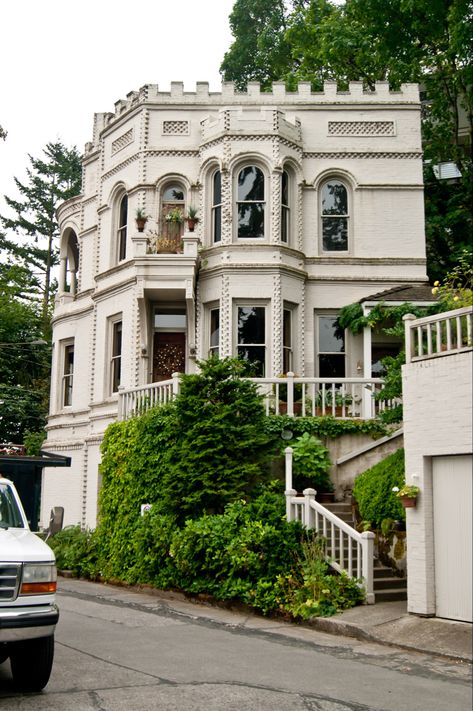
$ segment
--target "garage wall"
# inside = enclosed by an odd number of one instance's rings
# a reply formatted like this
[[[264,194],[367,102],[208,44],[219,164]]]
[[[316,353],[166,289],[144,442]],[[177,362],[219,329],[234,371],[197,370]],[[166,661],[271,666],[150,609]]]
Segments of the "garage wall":
[[[408,612],[429,615],[438,615],[435,580],[434,516],[438,516],[443,503],[437,498],[435,513],[434,508],[433,477],[434,457],[472,455],[472,388],[473,352],[469,350],[407,364],[403,368],[404,436],[406,459],[406,480],[419,486],[421,491],[416,508],[406,510],[408,538]],[[458,509],[462,495],[451,479],[451,484],[443,482],[456,498],[452,505],[454,511]],[[450,535],[446,526],[444,533],[437,531],[437,558],[444,538]],[[462,524],[464,536],[471,538],[471,513],[470,519]],[[445,477],[450,476],[444,467]]]

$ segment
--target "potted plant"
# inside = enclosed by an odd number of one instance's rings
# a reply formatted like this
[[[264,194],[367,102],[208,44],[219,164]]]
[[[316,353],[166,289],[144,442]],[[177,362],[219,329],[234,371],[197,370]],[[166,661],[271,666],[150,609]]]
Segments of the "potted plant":
[[[183,212],[181,208],[175,207],[170,210],[170,211],[166,213],[165,217],[165,221],[169,223],[176,223],[181,224],[184,220]]]
[[[148,219],[148,217],[146,214],[144,209],[140,207],[141,208],[137,208],[135,215],[135,219],[138,231],[143,233],[145,225]]]
[[[189,231],[192,232],[194,231],[195,225],[199,220],[197,216],[197,208],[193,207],[194,206],[189,206],[186,219],[188,226]]]
[[[399,487],[393,487],[392,491],[393,491],[400,500],[404,508],[416,507],[417,497],[420,491],[419,487],[414,485],[409,485],[405,484],[400,490]]]

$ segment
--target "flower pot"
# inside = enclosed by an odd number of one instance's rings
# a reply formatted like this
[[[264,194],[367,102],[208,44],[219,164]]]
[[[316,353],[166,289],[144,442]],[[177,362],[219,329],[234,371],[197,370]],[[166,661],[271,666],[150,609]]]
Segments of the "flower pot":
[[[188,230],[191,232],[193,232],[195,228],[196,221],[197,220],[188,218],[187,221],[188,226]]]
[[[143,232],[144,230],[145,225],[147,221],[147,220],[143,218],[137,218],[136,221],[138,232]]]
[[[412,508],[416,507],[417,499],[412,497],[402,496],[400,499],[401,503],[404,508]]]

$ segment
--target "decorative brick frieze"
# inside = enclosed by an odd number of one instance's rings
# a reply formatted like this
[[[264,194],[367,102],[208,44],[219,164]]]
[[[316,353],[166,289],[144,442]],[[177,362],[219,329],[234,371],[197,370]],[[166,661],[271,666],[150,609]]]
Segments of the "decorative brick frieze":
[[[393,121],[328,121],[328,136],[395,136],[395,125]]]
[[[307,159],[313,158],[318,159],[414,159],[419,160],[422,156],[422,152],[378,152],[364,151],[360,152],[336,151],[330,152],[303,152],[302,158]]]
[[[165,120],[162,124],[162,135],[171,135],[175,136],[180,135],[189,135],[189,121],[183,120]]]
[[[111,152],[112,156],[114,155],[124,148],[132,143],[134,139],[134,133],[133,128],[131,128],[123,134],[112,142],[111,147]]]
[[[102,174],[101,179],[102,184],[107,180],[123,170],[130,165],[135,162],[139,159],[139,155],[136,154],[131,156],[124,161],[114,167],[108,171]]]

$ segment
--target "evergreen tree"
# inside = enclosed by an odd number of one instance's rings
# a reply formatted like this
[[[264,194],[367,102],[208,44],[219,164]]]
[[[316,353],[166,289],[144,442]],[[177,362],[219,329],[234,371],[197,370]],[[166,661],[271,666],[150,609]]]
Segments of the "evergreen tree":
[[[163,511],[172,512],[181,520],[187,517],[196,517],[204,513],[222,513],[226,503],[251,496],[256,484],[266,479],[270,474],[267,466],[272,447],[272,440],[264,431],[265,411],[255,385],[244,377],[247,372],[247,363],[229,358],[220,360],[214,357],[199,363],[200,373],[182,376],[180,392],[175,401],[174,411],[169,419],[169,434],[174,446],[168,446],[168,460],[163,468],[162,493],[161,505]]]
[[[60,203],[80,193],[81,183],[81,160],[76,148],[68,149],[60,142],[47,144],[43,152],[46,158],[42,159],[29,156],[31,167],[27,169],[28,182],[24,184],[14,177],[15,183],[24,200],[16,200],[5,196],[6,203],[16,215],[14,217],[0,216],[0,222],[5,230],[11,230],[17,237],[0,233],[0,250],[3,257],[7,256],[9,265],[23,268],[23,278],[29,272],[29,285],[23,279],[23,289],[31,295],[41,296],[43,329],[47,334],[49,318],[49,309],[53,292],[52,269],[58,262],[58,226],[56,218],[56,209]]]
[[[15,297],[15,285],[5,288],[0,280],[0,443],[12,442],[22,444],[28,432],[37,432],[45,426],[48,407],[50,361],[51,353],[50,348],[43,338],[41,315],[37,304],[25,302]]]

